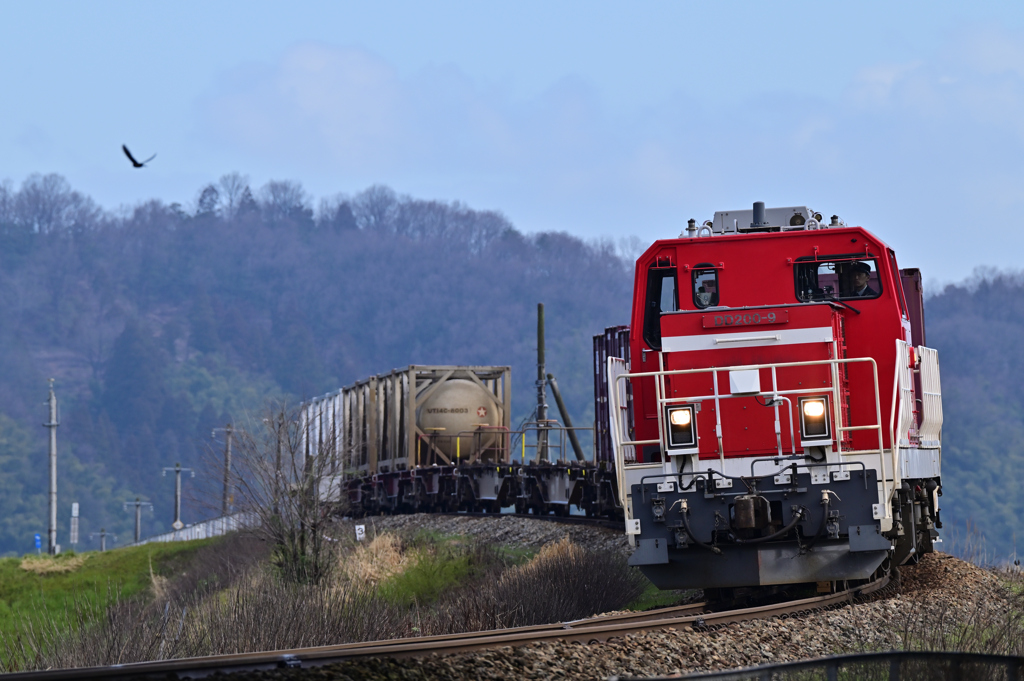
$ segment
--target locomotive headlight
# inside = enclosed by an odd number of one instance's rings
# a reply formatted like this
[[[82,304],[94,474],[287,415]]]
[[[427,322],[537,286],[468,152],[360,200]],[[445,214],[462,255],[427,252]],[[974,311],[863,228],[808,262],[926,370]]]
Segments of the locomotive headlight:
[[[817,440],[830,439],[829,424],[827,413],[827,397],[822,397],[813,397],[800,399],[801,435],[803,440]]]
[[[818,418],[824,414],[824,405],[823,401],[817,400],[808,400],[803,403],[803,408],[805,416],[809,418]]]
[[[677,409],[671,411],[670,416],[671,425],[683,427],[689,426],[691,422],[692,417],[689,409]]]
[[[691,448],[696,447],[696,439],[693,404],[685,406],[671,406],[666,408],[668,439],[667,445],[669,449]]]

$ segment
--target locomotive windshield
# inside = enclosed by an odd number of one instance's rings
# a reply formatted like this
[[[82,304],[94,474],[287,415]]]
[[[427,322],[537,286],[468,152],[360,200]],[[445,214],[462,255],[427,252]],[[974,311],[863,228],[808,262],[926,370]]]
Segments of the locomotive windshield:
[[[796,296],[802,302],[841,299],[866,299],[877,298],[881,293],[881,285],[876,261],[872,259],[844,259],[825,260],[817,259],[811,262],[796,262]]]
[[[697,308],[702,309],[710,307],[719,305],[719,296],[717,270],[713,269],[700,269],[700,264],[692,272],[693,301]]]

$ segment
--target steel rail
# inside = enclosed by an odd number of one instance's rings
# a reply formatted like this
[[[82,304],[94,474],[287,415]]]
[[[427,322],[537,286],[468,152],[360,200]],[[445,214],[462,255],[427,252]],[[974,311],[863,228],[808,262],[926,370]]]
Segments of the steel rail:
[[[267,652],[218,655],[206,657],[154,661],[111,666],[9,673],[3,676],[4,681],[74,681],[93,678],[126,679],[165,678],[172,674],[179,678],[200,678],[212,675],[284,668],[321,666],[361,658],[402,658],[457,653],[508,646],[518,646],[540,641],[555,641],[593,643],[644,632],[681,627],[704,629],[760,618],[793,616],[853,603],[856,598],[877,592],[889,583],[889,576],[868,584],[832,594],[769,605],[718,612],[698,612],[707,606],[703,603],[671,607],[639,613],[624,613],[563,623],[491,631],[354,643]]]

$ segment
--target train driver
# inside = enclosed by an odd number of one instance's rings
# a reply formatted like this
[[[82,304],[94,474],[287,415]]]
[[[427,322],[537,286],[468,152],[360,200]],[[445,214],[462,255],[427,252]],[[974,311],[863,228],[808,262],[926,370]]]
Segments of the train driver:
[[[869,283],[871,275],[871,267],[867,263],[861,262],[854,262],[851,267],[853,274],[853,291],[851,295],[855,297],[873,297],[877,296],[877,292],[870,287]]]
[[[715,280],[709,279],[697,288],[697,299],[701,307],[717,306],[718,302],[718,294],[716,290]]]

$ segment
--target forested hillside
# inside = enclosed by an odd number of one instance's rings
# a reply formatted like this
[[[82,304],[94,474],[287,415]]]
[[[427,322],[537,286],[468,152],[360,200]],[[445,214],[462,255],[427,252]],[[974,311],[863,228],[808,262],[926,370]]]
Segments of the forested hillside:
[[[588,243],[562,233],[523,234],[498,213],[400,196],[383,186],[313,204],[297,183],[272,182],[255,191],[235,173],[200,191],[194,207],[153,201],[119,213],[102,210],[56,175],[30,177],[19,188],[0,183],[0,554],[30,551],[33,533],[45,531],[46,465],[46,378],[54,377],[61,402],[59,499],[60,541],[66,545],[71,501],[81,502],[83,547],[102,526],[129,540],[133,516],[121,504],[138,496],[153,501],[156,513],[144,517],[146,535],[169,528],[173,482],[159,473],[176,462],[196,469],[196,479],[186,479],[186,522],[216,513],[219,497],[217,474],[203,461],[213,428],[259,415],[270,397],[299,401],[366,376],[413,363],[512,364],[515,421],[529,414],[535,366],[535,303],[547,304],[548,368],[556,374],[579,426],[593,421],[590,337],[606,326],[628,322],[632,266],[606,243]],[[991,556],[1009,556],[1024,506],[1016,481],[1024,472],[1024,310],[1024,279],[994,273],[931,293],[926,302],[928,344],[940,350],[945,412],[943,520],[947,537],[971,520],[984,532]],[[901,254],[904,265],[913,266],[913,254]],[[215,508],[201,506],[205,494]]]
[[[1006,559],[1024,539],[1024,494],[1020,493],[1024,467],[1024,276],[981,272],[970,281],[948,288],[926,299],[926,332],[928,344],[940,350],[944,415],[943,438],[943,481],[942,516],[945,526],[943,534],[963,544],[968,520],[983,534],[989,559]]]
[[[522,234],[498,213],[474,211],[462,205],[414,200],[377,186],[351,197],[321,202],[315,213],[299,184],[275,181],[255,192],[236,174],[202,190],[193,210],[152,201],[123,214],[106,213],[54,175],[30,177],[17,191],[9,185],[0,190],[0,477],[0,553],[29,551],[34,532],[45,531],[46,457],[45,413],[46,379],[54,376],[61,403],[59,500],[60,541],[66,544],[71,501],[81,502],[83,539],[103,526],[130,538],[132,517],[120,504],[139,495],[154,502],[155,516],[146,519],[146,534],[169,527],[173,481],[159,472],[178,461],[198,472],[184,487],[217,493],[216,471],[203,469],[212,429],[248,415],[258,417],[270,396],[295,401],[331,390],[365,376],[413,363],[512,364],[515,418],[527,416],[534,372],[536,302],[547,305],[548,368],[557,375],[573,413],[582,425],[593,420],[590,335],[629,318],[631,270],[608,244],[589,244],[563,233]],[[182,515],[192,522],[207,510],[189,502]]]

